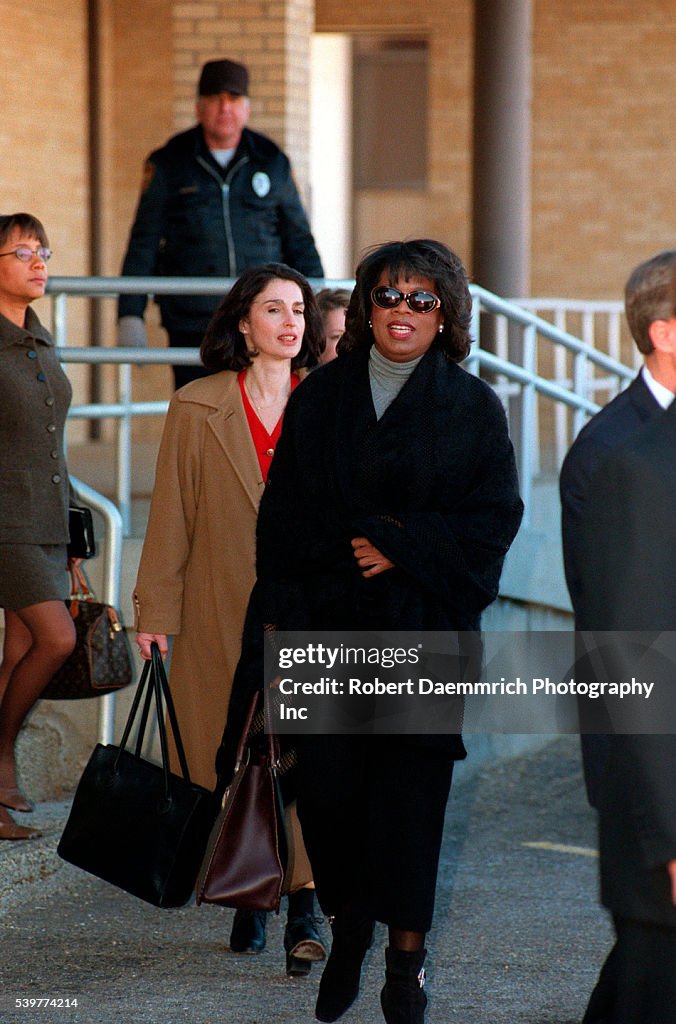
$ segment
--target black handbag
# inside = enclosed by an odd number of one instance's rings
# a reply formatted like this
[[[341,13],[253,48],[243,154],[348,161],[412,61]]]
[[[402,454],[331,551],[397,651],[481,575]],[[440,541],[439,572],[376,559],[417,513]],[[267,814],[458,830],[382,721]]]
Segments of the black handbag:
[[[123,624],[115,608],[96,600],[81,569],[71,565],[71,596],[66,602],[75,625],[77,642],[72,653],[55,674],[40,695],[41,699],[62,700],[96,697],[118,690],[130,684],[133,679],[133,662],[130,642]]]
[[[97,744],[81,777],[57,852],[66,861],[158,907],[179,907],[190,899],[217,807],[213,794],[190,780],[177,720],[159,649],[153,642],[150,660],[145,663],[120,746]],[[162,758],[161,766],[143,758],[142,746],[153,697],[156,711]],[[164,698],[181,769],[181,776],[169,772],[167,733],[162,704]],[[134,753],[125,749],[137,717],[139,722]]]
[[[68,558],[77,558],[88,559],[96,556],[96,548],[92,512],[88,507],[71,504],[69,508],[69,542],[67,548]]]
[[[285,887],[289,852],[278,776],[279,766],[278,740],[270,731],[266,737],[256,738],[252,729],[263,694],[257,693],[253,698],[238,747],[234,777],[224,795],[223,804],[212,829],[196,885],[197,904],[210,903],[233,908],[277,912]]]

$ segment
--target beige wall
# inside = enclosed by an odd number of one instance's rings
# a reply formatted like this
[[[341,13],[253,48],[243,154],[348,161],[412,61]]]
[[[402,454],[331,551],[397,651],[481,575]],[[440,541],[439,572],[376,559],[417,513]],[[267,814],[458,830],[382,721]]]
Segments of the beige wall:
[[[45,225],[55,252],[50,269],[55,274],[82,274],[88,271],[88,209],[86,0],[56,0],[39,8],[12,0],[0,0],[0,32],[3,42],[2,93],[2,117],[0,121],[0,191],[2,212],[26,210],[39,217]]]
[[[104,157],[103,272],[117,274],[137,198],[143,157],[171,133],[192,122],[195,78],[201,61],[225,53],[251,65],[253,85],[252,123],[276,137],[289,151],[302,187],[307,184],[307,92],[309,49],[305,42],[314,20],[319,31],[426,35],[430,47],[429,186],[425,191],[367,192],[357,198],[355,249],[396,234],[435,233],[455,247],[471,266],[472,0],[429,0],[423,5],[396,0],[288,0],[181,2],[175,0],[100,0],[103,98],[101,128]],[[540,0],[534,3],[532,291],[565,296],[618,297],[629,267],[651,253],[673,243],[673,98],[676,93],[675,32],[672,0],[647,0],[639,6],[626,0]],[[56,254],[50,269],[57,274],[84,274],[89,270],[86,0],[57,0],[41,7],[38,32],[33,10],[17,0],[0,0],[0,30],[13,63],[3,72],[0,184],[3,209],[26,207],[45,219]],[[154,371],[142,371],[143,388],[156,389]]]
[[[140,4],[107,0],[107,43],[105,57],[111,89],[110,105],[106,107],[111,174],[109,198],[111,217],[104,258],[105,274],[115,276],[119,274],[138,200],[144,162],[149,153],[163,144],[176,129],[174,78],[180,75],[180,65],[174,61],[173,0],[144,0]],[[172,386],[171,369],[165,366],[147,367],[133,370],[133,395],[140,401],[168,397]],[[159,347],[167,343],[159,323],[159,311],[154,303],[150,303],[145,314],[150,343]],[[133,426],[135,438],[158,438],[161,430],[160,419],[136,420]],[[106,324],[109,340],[115,336],[115,303],[107,303],[109,313]]]
[[[676,93],[676,30],[672,0],[646,0],[640,6],[626,0],[534,0],[533,67],[532,294],[588,298],[620,298],[627,273],[639,260],[674,244],[673,166],[674,162],[673,106]],[[316,30],[427,34],[431,51],[429,123],[431,150],[429,190],[419,193],[361,194],[356,207],[356,238],[365,244],[389,235],[433,231],[458,250],[471,267],[471,119],[472,3],[461,0],[432,0],[420,6],[397,0],[316,0]]]
[[[588,3],[584,0],[551,0],[536,4],[534,51],[533,220],[533,292],[584,297],[619,296],[630,267],[663,248],[673,247],[676,224],[674,200],[674,106],[676,99],[676,22],[672,0],[647,0],[640,4],[622,0]]]
[[[138,197],[143,163],[148,153],[162,144],[174,129],[173,94],[172,0],[144,0],[137,4],[109,1],[109,50],[106,56],[110,67],[109,79],[113,94],[109,109],[111,144],[113,225],[114,229],[107,273],[118,275]]]
[[[86,275],[89,271],[89,180],[87,138],[87,61],[85,0],[58,0],[39,7],[39,18],[33,5],[0,0],[0,31],[4,52],[2,72],[2,117],[0,121],[0,212],[28,211],[38,217],[45,226],[54,253],[49,268],[51,275]],[[88,309],[84,302],[77,302],[70,311],[71,329],[82,345],[89,342]],[[88,370],[73,367],[68,374],[79,392],[86,389]],[[35,303],[35,310],[46,325],[52,326],[51,307],[48,298]],[[80,438],[83,433],[82,425],[71,426],[71,437]]]
[[[429,148],[428,187],[424,190],[360,190],[355,197],[353,234],[355,260],[364,247],[397,237],[433,235],[447,242],[466,260],[470,261],[471,225],[471,158],[472,107],[471,86],[472,79],[471,26],[473,5],[469,0],[432,0],[416,5],[398,0],[383,4],[375,0],[316,0],[316,30],[420,38],[426,38],[429,48],[429,107],[427,111]],[[403,111],[392,96],[393,117],[416,116],[416,112]]]

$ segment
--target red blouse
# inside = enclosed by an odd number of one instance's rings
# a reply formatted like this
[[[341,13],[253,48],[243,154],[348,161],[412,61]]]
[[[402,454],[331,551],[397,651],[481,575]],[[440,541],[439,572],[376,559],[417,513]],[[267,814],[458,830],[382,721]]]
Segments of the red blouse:
[[[237,375],[243,404],[248,424],[258,459],[259,465],[264,482],[266,482],[269,468],[273,457],[276,445],[281,433],[283,418],[283,414],[270,434],[261,421],[250,400],[245,387],[245,381],[246,371],[242,371]],[[301,381],[297,374],[291,373],[291,392]]]

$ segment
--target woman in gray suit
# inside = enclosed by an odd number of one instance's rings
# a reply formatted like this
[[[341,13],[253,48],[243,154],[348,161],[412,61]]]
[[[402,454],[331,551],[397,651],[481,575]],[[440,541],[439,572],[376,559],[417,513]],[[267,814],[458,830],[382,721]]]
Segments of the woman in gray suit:
[[[47,281],[47,261],[51,255],[43,225],[27,212],[0,216],[0,602],[5,618],[3,657],[0,666],[0,840],[33,839],[40,832],[17,824],[8,811],[31,812],[33,806],[17,787],[15,742],[24,720],[53,674],[71,653],[75,642],[75,628],[66,607],[69,486],[63,443],[64,427],[72,389],[59,363],[51,337],[29,305],[44,294]]]

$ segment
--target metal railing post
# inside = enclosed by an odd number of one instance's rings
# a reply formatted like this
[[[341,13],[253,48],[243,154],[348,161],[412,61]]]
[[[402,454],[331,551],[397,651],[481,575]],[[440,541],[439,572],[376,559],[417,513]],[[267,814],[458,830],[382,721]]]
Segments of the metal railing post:
[[[67,342],[67,294],[62,292],[53,294],[52,299],[52,328],[55,345],[59,347],[64,347]]]
[[[520,462],[520,486],[522,499],[524,503],[524,525],[529,526],[531,518],[534,457],[532,441],[536,434],[537,395],[535,388],[536,333],[533,324],[523,328],[523,367],[529,379],[527,383],[522,384],[521,401]]]
[[[554,411],[555,451],[555,465],[561,465],[568,448],[568,411],[566,406],[561,403],[556,403]],[[555,380],[563,386],[568,386],[566,360],[567,350],[558,344],[554,350],[554,370]],[[560,330],[565,330],[566,324],[566,315],[565,310],[556,309],[555,314],[555,324]]]
[[[575,354],[573,364],[573,391],[577,394],[586,397],[588,392],[587,381],[587,357],[585,352],[580,351]],[[579,407],[575,409],[573,416],[573,437],[577,436],[585,422],[586,417],[582,409]]]
[[[122,545],[123,541],[122,518],[115,504],[81,481],[71,475],[71,482],[81,500],[101,514],[106,532],[106,542],[103,546],[103,590],[100,600],[119,609],[120,602],[120,581],[122,558]],[[113,742],[115,718],[115,693],[99,698],[99,707],[98,730],[99,742],[106,744]]]
[[[117,441],[115,457],[116,481],[116,496],[122,519],[124,536],[129,536],[131,531],[131,452],[132,430],[132,368],[130,363],[118,365],[118,402],[124,407],[124,414],[118,419],[117,428]]]
[[[472,303],[470,334],[471,332],[472,344],[470,352],[464,364],[466,369],[471,373],[477,375],[479,368],[479,364],[476,352],[481,349],[481,302],[478,300]]]

